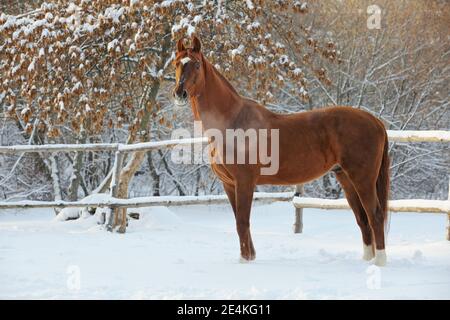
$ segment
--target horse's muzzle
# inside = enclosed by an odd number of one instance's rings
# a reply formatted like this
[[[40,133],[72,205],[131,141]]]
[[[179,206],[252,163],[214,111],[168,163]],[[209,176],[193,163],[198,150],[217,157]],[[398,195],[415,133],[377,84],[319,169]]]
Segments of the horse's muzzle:
[[[176,105],[181,106],[183,106],[187,104],[188,100],[188,94],[186,90],[174,90],[173,93],[174,100]],[[182,92],[179,92],[180,91]]]

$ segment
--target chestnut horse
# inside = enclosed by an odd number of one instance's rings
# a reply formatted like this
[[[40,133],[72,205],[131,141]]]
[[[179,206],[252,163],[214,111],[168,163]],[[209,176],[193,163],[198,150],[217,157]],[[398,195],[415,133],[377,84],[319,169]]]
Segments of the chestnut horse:
[[[369,260],[375,257],[375,264],[381,266],[386,264],[385,243],[385,226],[387,219],[387,205],[389,190],[389,165],[387,133],[382,122],[367,112],[349,107],[333,107],[292,114],[278,114],[270,111],[256,102],[240,96],[233,87],[202,54],[200,40],[194,35],[190,49],[185,47],[182,40],[178,41],[174,63],[176,70],[176,84],[173,94],[177,105],[185,105],[190,101],[195,119],[201,121],[204,130],[212,129],[219,130],[225,136],[226,129],[278,129],[279,162],[278,171],[271,175],[262,175],[260,169],[266,165],[259,160],[255,163],[228,164],[224,162],[211,163],[212,169],[221,180],[234,212],[240,242],[241,260],[246,261],[255,259],[255,252],[250,231],[250,216],[253,193],[256,185],[266,184],[279,185],[290,185],[301,184],[318,178],[331,170],[335,172],[362,233],[364,254],[362,259]],[[223,156],[225,147],[210,144],[213,153]],[[225,146],[231,141],[225,141]]]

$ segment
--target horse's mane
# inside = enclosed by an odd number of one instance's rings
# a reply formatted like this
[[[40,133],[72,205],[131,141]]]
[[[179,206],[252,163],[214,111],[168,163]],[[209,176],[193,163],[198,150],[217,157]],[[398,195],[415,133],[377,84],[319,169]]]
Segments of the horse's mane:
[[[202,55],[203,60],[205,64],[215,75],[219,77],[228,89],[232,91],[234,93],[239,96],[238,92],[235,89],[231,84],[215,67]]]

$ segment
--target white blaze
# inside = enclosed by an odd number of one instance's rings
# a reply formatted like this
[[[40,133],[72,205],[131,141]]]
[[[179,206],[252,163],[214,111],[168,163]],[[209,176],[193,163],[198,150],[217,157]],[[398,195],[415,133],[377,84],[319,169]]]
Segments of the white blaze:
[[[184,57],[184,58],[180,60],[183,65],[184,65],[190,61],[192,60],[188,57]]]

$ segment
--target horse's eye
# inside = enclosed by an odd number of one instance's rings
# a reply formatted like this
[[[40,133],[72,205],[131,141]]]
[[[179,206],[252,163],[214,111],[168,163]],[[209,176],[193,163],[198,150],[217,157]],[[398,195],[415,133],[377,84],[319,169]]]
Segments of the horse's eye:
[[[197,62],[195,64],[196,69],[199,69],[200,68],[200,64],[201,63]]]

